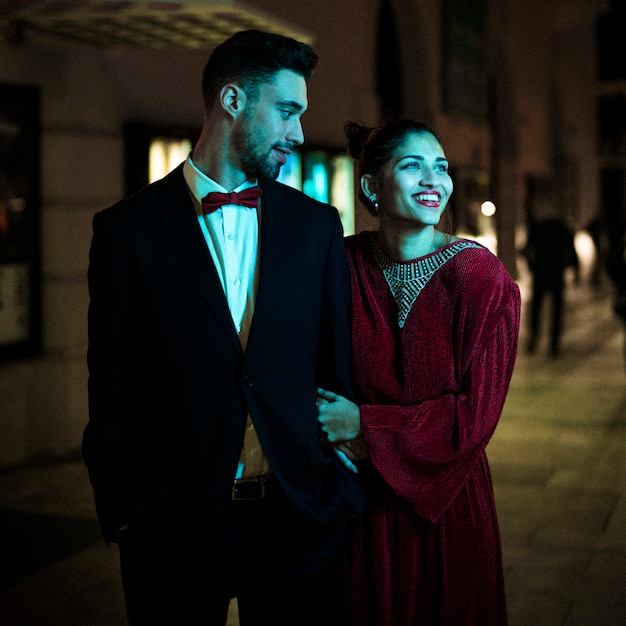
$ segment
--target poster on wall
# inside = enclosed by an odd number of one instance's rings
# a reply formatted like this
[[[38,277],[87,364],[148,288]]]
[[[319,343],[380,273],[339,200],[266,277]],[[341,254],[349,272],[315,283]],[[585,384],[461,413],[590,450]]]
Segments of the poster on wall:
[[[39,102],[39,90],[33,87],[0,83],[0,361],[35,355],[41,350],[39,210],[40,197],[39,184],[39,143],[40,139]]]

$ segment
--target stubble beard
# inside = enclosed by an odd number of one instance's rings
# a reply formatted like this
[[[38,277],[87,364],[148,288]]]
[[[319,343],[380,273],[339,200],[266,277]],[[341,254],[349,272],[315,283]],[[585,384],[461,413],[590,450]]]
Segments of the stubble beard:
[[[273,161],[269,155],[264,153],[265,135],[262,131],[254,131],[249,115],[244,115],[240,122],[233,130],[232,140],[234,152],[238,155],[241,168],[248,178],[268,179],[275,180],[279,175],[281,165]]]

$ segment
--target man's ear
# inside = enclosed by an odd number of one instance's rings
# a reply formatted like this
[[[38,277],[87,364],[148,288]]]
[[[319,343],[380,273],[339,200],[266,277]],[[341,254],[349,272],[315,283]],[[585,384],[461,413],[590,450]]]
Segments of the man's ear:
[[[245,107],[247,100],[245,92],[236,84],[228,84],[221,88],[219,99],[221,107],[230,115],[235,119],[239,116]]]

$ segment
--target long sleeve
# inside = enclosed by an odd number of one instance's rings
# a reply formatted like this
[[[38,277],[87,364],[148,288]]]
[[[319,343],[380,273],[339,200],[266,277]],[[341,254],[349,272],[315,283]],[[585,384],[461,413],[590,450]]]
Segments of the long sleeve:
[[[501,415],[514,366],[518,340],[520,305],[519,290],[499,261],[485,250],[461,253],[445,266],[417,298],[413,319],[402,331],[383,327],[382,319],[391,304],[383,297],[372,307],[371,295],[377,286],[362,273],[353,286],[357,293],[367,293],[368,306],[360,306],[358,296],[355,313],[357,343],[355,363],[359,387],[362,427],[372,463],[377,471],[398,496],[409,501],[418,514],[434,522],[438,520],[454,499],[483,454]],[[358,363],[376,363],[377,377]]]
[[[335,218],[333,231],[328,250],[322,297],[322,323],[320,335],[317,374],[318,378],[317,385],[327,388],[349,397],[353,397],[350,378],[350,336],[349,313],[350,287],[343,238],[343,230],[338,213]]]
[[[373,464],[397,495],[410,501],[417,512],[431,521],[437,521],[453,500],[490,440],[502,412],[515,360],[518,315],[514,299],[507,308],[490,336],[483,339],[465,373],[461,390],[457,393],[450,392],[412,406],[361,405],[361,413],[365,436]]]
[[[90,290],[88,363],[89,367],[89,409],[90,419],[83,438],[83,453],[94,489],[96,503],[106,539],[112,538],[116,530],[128,522],[130,481],[123,416],[119,408],[124,394],[126,315],[129,287],[128,271],[121,253],[107,227],[103,216],[99,213],[94,219],[94,232],[90,254],[89,281]]]

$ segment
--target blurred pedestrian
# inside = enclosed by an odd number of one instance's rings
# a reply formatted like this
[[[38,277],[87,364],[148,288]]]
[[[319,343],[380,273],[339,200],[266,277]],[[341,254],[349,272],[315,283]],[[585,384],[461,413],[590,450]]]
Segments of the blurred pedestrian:
[[[562,218],[549,208],[549,209],[532,218],[524,251],[532,277],[529,333],[527,351],[532,354],[535,350],[541,333],[542,321],[541,315],[547,298],[551,299],[551,310],[549,344],[549,349],[551,357],[556,357],[560,354],[563,320],[564,290],[566,282],[566,268],[572,268],[574,272],[574,282],[578,283],[580,279],[580,269],[579,260],[575,247],[573,233]]]
[[[599,289],[602,285],[602,279],[606,264],[607,249],[604,224],[601,216],[598,214],[591,219],[586,225],[585,230],[588,233],[593,245],[594,255],[589,278],[591,286]]]
[[[624,232],[621,237],[613,237],[613,245],[609,252],[609,256],[607,264],[607,272],[614,286],[613,301],[613,309],[615,313],[620,319],[622,323],[624,331],[624,364],[626,369],[626,232]]]

